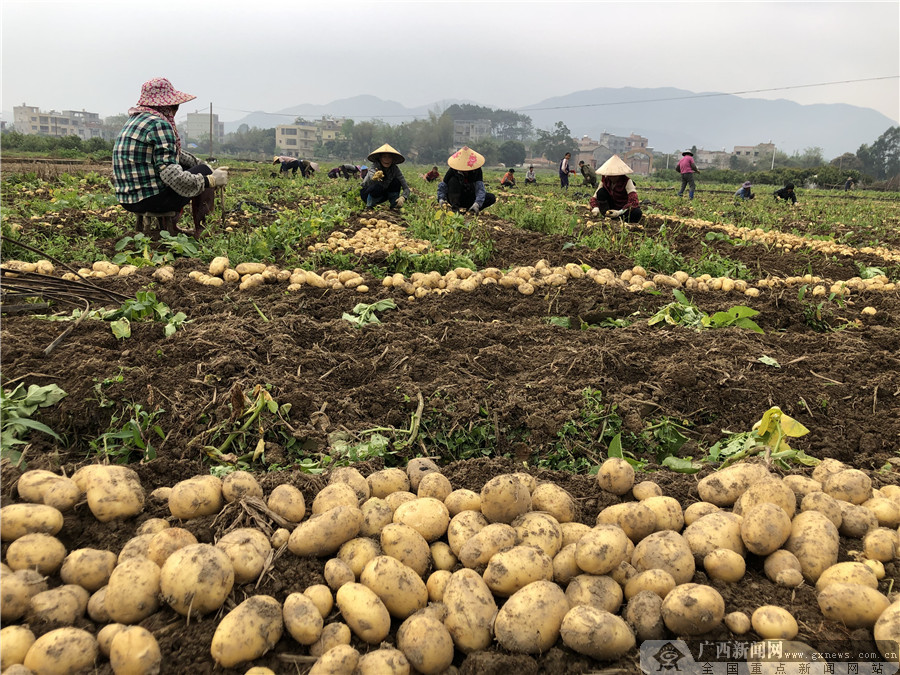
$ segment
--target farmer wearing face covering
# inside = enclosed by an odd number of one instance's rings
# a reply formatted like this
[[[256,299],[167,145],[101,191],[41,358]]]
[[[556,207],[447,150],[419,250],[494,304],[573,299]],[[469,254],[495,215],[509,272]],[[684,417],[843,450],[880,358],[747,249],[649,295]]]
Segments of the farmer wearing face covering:
[[[494,194],[486,192],[484,185],[482,167],[486,161],[483,156],[467,147],[463,147],[446,160],[449,167],[443,179],[438,185],[437,192],[438,204],[443,207],[448,206],[455,210],[467,210],[475,215],[497,202]]]
[[[629,176],[634,171],[616,155],[614,155],[596,170],[596,174],[600,175],[600,185],[590,200],[591,213],[595,218],[602,213],[608,217],[619,217],[630,223],[635,223],[641,220],[642,212],[634,183]]]
[[[116,140],[113,150],[113,184],[118,202],[128,211],[139,214],[150,213],[179,212],[191,201],[195,226],[195,236],[199,236],[203,226],[203,219],[212,209],[216,187],[222,187],[227,183],[228,175],[225,169],[214,170],[183,149],[174,121],[179,105],[197,97],[175,90],[167,78],[155,78],[143,83],[138,103],[128,111],[129,118]]]

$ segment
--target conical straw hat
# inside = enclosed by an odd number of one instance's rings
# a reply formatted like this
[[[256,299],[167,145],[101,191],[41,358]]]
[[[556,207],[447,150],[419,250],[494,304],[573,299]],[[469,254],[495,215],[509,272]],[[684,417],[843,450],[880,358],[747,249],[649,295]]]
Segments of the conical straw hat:
[[[399,164],[405,161],[404,156],[387,143],[385,143],[368,155],[367,159],[371,162],[376,162],[377,157],[384,153],[395,155],[394,164]]]
[[[595,174],[606,176],[614,176],[627,175],[633,173],[633,170],[617,155],[613,155],[603,164],[596,170]]]
[[[485,159],[482,155],[465,146],[449,157],[446,163],[452,168],[461,171],[469,171],[479,168],[484,165]]]

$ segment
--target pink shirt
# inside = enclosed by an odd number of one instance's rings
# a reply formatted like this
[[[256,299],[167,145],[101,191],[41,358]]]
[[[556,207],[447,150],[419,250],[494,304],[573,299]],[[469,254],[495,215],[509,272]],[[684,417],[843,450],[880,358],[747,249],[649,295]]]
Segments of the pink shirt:
[[[686,155],[678,162],[679,173],[692,173],[696,172],[696,166],[693,157]]]

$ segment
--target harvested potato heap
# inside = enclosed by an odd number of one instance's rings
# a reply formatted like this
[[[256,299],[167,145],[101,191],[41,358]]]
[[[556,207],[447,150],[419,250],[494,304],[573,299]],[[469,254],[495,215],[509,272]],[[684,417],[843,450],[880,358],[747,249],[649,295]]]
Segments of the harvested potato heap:
[[[814,584],[823,618],[870,631],[886,656],[900,636],[900,599],[891,604],[884,564],[896,565],[900,546],[900,486],[873,489],[869,475],[830,459],[819,464],[810,476],[775,476],[762,464],[742,463],[706,476],[696,485],[701,501],[684,508],[652,481],[635,483],[635,471],[624,459],[610,458],[598,469],[597,490],[619,501],[600,511],[593,526],[579,521],[579,505],[566,490],[525,473],[496,475],[478,491],[455,488],[430,459],[413,459],[405,469],[385,468],[366,477],[349,466],[331,471],[328,485],[313,496],[285,483],[266,495],[253,475],[239,470],[224,477],[196,476],[154,491],[148,498],[167,505],[172,518],[146,518],[120,552],[85,548],[68,552],[59,538],[64,514],[83,501],[97,520],[129,522],[144,509],[144,492],[134,471],[122,466],[87,466],[68,478],[45,471],[28,471],[17,482],[20,502],[3,506],[0,534],[7,545],[2,586],[2,670],[21,664],[37,674],[89,672],[100,655],[109,658],[114,673],[157,673],[161,652],[154,634],[138,625],[165,606],[189,620],[215,617],[228,604],[211,640],[210,656],[225,669],[261,658],[283,639],[293,641],[317,660],[310,673],[442,673],[458,655],[499,646],[513,653],[541,654],[558,644],[600,661],[615,661],[644,640],[703,635],[726,628],[736,636],[794,640],[801,630],[789,607],[762,604],[749,615],[729,608],[718,588],[742,581],[751,555],[774,584],[790,588]],[[277,598],[254,593],[254,586],[269,567],[276,550],[324,560],[324,582]],[[234,527],[212,544],[199,543],[183,522],[217,515],[240,499],[266,508],[277,528]],[[860,540],[858,559],[838,563],[839,535]],[[64,626],[36,637],[32,629],[48,621]],[[352,637],[369,646],[365,651],[351,647]],[[83,630],[86,614],[98,630]]]
[[[364,226],[349,237],[343,232],[333,232],[326,241],[309,246],[308,250],[312,252],[327,250],[333,252],[351,252],[362,255],[368,255],[379,252],[390,253],[396,250],[406,251],[412,253],[423,253],[431,249],[431,242],[417,239],[409,238],[404,235],[406,228],[383,219],[369,218],[360,218],[358,222]]]

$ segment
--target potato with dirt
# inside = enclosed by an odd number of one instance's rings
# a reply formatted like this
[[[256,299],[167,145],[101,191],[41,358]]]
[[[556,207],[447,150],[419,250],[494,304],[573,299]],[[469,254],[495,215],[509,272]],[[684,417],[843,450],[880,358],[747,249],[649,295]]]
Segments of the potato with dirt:
[[[395,509],[393,517],[393,522],[407,525],[419,533],[429,543],[433,542],[445,535],[450,521],[449,511],[442,501],[429,497],[422,497],[402,504]]]
[[[126,560],[118,564],[111,574],[103,605],[106,612],[115,623],[136,624],[154,613],[159,607],[160,580],[161,570],[155,563],[144,557],[134,557]]]
[[[559,636],[563,620],[570,608],[565,595],[558,585],[551,581],[542,580],[531,583],[513,594],[498,612],[494,625],[494,631],[497,642],[505,649],[515,653],[535,654],[545,652],[555,644]]]
[[[222,493],[226,502],[233,502],[248,497],[263,498],[263,493],[262,489],[254,475],[246,471],[238,470],[226,475],[222,481]]]
[[[388,495],[397,492],[406,492],[410,490],[410,480],[406,473],[401,469],[397,468],[386,468],[370,474],[366,479],[369,484],[371,497],[375,497],[383,499]]]
[[[109,652],[110,663],[116,675],[156,675],[160,672],[162,657],[159,645],[153,634],[148,630],[139,626],[129,626],[116,633],[110,643]]]
[[[224,604],[234,585],[234,568],[228,555],[220,549],[208,544],[196,544],[179,549],[167,559],[160,572],[160,594],[163,600],[178,613],[184,616],[198,617],[217,610]]]
[[[391,618],[387,608],[381,598],[371,589],[363,584],[352,582],[341,586],[336,595],[336,602],[344,619],[355,635],[368,644],[379,644],[386,638],[390,630]]]
[[[877,647],[883,656],[887,659],[894,659],[898,658],[898,646],[900,646],[900,600],[895,600],[889,607],[882,612],[873,629],[873,634]]]
[[[385,647],[363,654],[360,658],[354,675],[410,675],[410,663],[400,650]]]
[[[466,510],[453,517],[448,525],[447,536],[447,541],[452,553],[458,557],[462,548],[468,541],[489,524],[486,518],[480,512],[476,511]],[[516,534],[514,529],[510,527],[512,538],[513,546]]]
[[[697,487],[701,500],[720,507],[731,507],[751,485],[770,476],[769,472],[762,464],[739,463],[710,474],[700,480]]]
[[[517,540],[520,545],[533,546],[541,550],[552,558],[558,553],[562,546],[562,530],[558,521],[549,513],[538,511],[532,511],[521,516],[512,522],[512,527],[516,530]]]
[[[791,532],[791,519],[779,505],[772,503],[764,502],[756,505],[744,513],[740,528],[740,536],[748,551],[756,555],[767,555],[779,549],[787,540]]]
[[[590,574],[601,575],[609,573],[627,557],[629,540],[622,528],[616,525],[598,525],[583,536],[576,544],[575,559],[576,563],[581,570]]]
[[[619,526],[632,542],[636,543],[657,530],[657,518],[655,512],[641,502],[628,502],[620,504],[615,504],[607,507],[598,514],[596,520],[597,525],[607,524]]]
[[[794,554],[800,563],[803,576],[810,583],[815,583],[824,571],[837,562],[839,547],[838,532],[833,523],[824,515],[816,511],[806,511],[795,516],[792,523],[790,536],[784,545],[784,549]]]
[[[77,584],[88,591],[93,592],[106,585],[117,563],[117,556],[111,551],[87,548],[73,550],[66,557],[60,570],[61,579],[67,584]]]
[[[0,529],[0,540],[5,542],[14,541],[24,535],[38,533],[54,536],[62,529],[64,519],[62,514],[58,509],[41,504],[31,503],[19,503],[3,506],[0,510],[0,521],[3,525]]]
[[[74,625],[77,619],[83,618],[90,597],[88,592],[80,586],[70,584],[57,587],[35,594],[31,599],[31,603],[25,618],[30,624],[43,623],[55,623],[67,625]]]
[[[481,576],[472,570],[464,568],[453,573],[444,589],[442,599],[447,609],[447,614],[443,622],[458,649],[465,653],[486,649],[492,642],[492,625],[497,612],[497,605],[491,592]]]
[[[587,605],[578,605],[567,612],[561,626],[560,634],[564,644],[575,651],[599,660],[612,661],[618,659],[635,646],[635,636],[626,622],[618,616]]]
[[[36,639],[34,634],[28,627],[16,625],[8,625],[0,629],[0,644],[2,648],[0,652],[0,672],[5,671],[12,665],[23,663],[25,656]]]
[[[721,624],[725,614],[725,605],[722,596],[713,587],[692,583],[679,585],[669,593],[663,601],[661,612],[666,627],[677,635],[700,635],[710,632]]]
[[[693,553],[685,538],[680,534],[670,531],[662,531],[650,535],[637,544],[632,555],[631,562],[637,572],[641,572],[652,569],[662,569],[670,574],[677,584],[689,583],[693,578],[696,567]]]
[[[493,478],[486,482],[480,493],[482,513],[489,523],[510,523],[518,517],[532,509],[532,497],[527,487],[512,474],[504,474]]]
[[[423,613],[416,613],[405,620],[397,632],[397,646],[415,670],[424,675],[436,675],[445,671],[452,663],[454,655],[454,643],[448,630],[438,619]]]
[[[849,628],[873,628],[882,613],[891,605],[889,599],[881,593],[867,585],[855,584],[831,583],[818,592],[817,599],[822,614],[829,620],[841,622]]]
[[[525,586],[535,581],[542,580],[553,580],[553,568],[552,559],[541,549],[528,545],[518,545],[495,554],[491,557],[483,576],[485,582],[494,594],[503,597],[508,597]]]
[[[638,641],[662,639],[666,634],[666,628],[662,618],[661,611],[663,599],[652,591],[642,591],[629,600],[624,612],[623,617],[633,631]]]
[[[41,533],[24,534],[8,545],[6,553],[6,563],[13,571],[29,569],[33,569],[43,575],[50,575],[59,570],[66,556],[66,548],[60,540],[50,535]]]
[[[296,555],[322,557],[333,554],[346,542],[354,538],[358,535],[362,522],[362,512],[354,506],[341,505],[314,516],[300,524],[292,531],[288,544],[289,550]]]
[[[763,639],[784,640],[793,640],[799,631],[797,621],[788,611],[781,607],[768,605],[756,608],[751,617],[751,624],[755,632]]]
[[[79,628],[67,627],[52,630],[37,638],[26,654],[23,662],[24,666],[34,673],[41,675],[74,675],[92,670],[98,655],[97,640],[88,632]]]
[[[422,578],[413,570],[394,558],[387,556],[378,556],[370,561],[365,567],[360,578],[360,582],[374,592],[381,600],[393,618],[405,619],[428,604],[428,591]]]
[[[571,522],[575,520],[578,512],[576,502],[568,492],[561,487],[551,482],[547,482],[538,484],[531,493],[531,509],[535,511],[544,512],[551,515],[558,523]]]
[[[614,495],[623,495],[634,487],[635,473],[634,469],[625,459],[611,457],[604,461],[599,468],[597,475],[597,481],[599,488]]]
[[[418,531],[408,525],[400,523],[391,523],[382,529],[380,535],[381,551],[370,557],[366,562],[381,554],[395,558],[412,569],[420,576],[424,576],[431,564],[431,550],[427,541]]]
[[[285,599],[282,610],[284,625],[293,639],[302,645],[309,645],[314,643],[320,638],[324,625],[324,618],[330,611],[332,605],[330,592],[325,589],[328,594],[328,606],[324,614],[310,596],[305,593],[291,593]]]
[[[242,602],[219,622],[212,639],[210,651],[213,658],[219,666],[230,668],[244,662],[256,659],[268,652],[281,638],[283,631],[282,605],[274,598],[266,595],[254,595]],[[122,637],[118,635],[112,643],[115,650],[116,641]]]
[[[179,549],[189,545],[194,545],[198,543],[197,539],[189,530],[178,527],[167,527],[152,535],[147,547],[147,557],[161,567],[162,567],[169,556]]]
[[[215,546],[224,551],[230,560],[234,569],[234,582],[240,584],[248,583],[257,579],[263,571],[273,548],[268,539],[261,531],[254,528],[237,528],[226,533],[216,542]]]
[[[305,500],[302,492],[297,488],[288,484],[282,484],[275,487],[271,492],[268,498],[267,503],[268,508],[282,518],[292,523],[298,523],[302,521],[306,512]]]
[[[99,466],[87,475],[85,491],[89,508],[96,519],[102,522],[108,522],[112,520],[129,518],[143,512],[145,498],[144,491],[137,473],[130,468],[117,465]]]
[[[174,485],[168,499],[168,504],[171,515],[176,518],[186,520],[218,513],[224,505],[224,497],[222,491],[222,482],[219,478],[209,475],[191,477]]]
[[[570,608],[582,604],[590,605],[608,612],[617,613],[623,600],[623,589],[612,577],[605,575],[579,574],[571,579],[565,587],[565,596]]]

